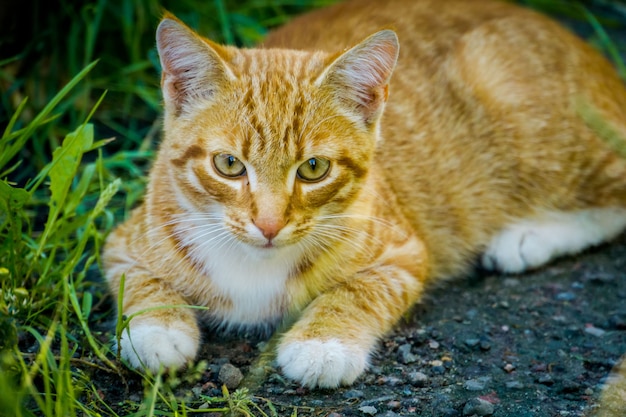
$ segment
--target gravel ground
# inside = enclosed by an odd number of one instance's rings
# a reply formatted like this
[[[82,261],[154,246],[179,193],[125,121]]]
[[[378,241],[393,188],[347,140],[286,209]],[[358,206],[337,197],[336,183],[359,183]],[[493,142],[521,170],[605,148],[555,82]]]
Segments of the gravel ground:
[[[392,334],[382,340],[370,370],[352,386],[335,390],[308,390],[284,380],[276,370],[271,370],[265,382],[253,392],[258,397],[271,400],[280,415],[290,415],[296,406],[298,416],[373,416],[388,417],[412,415],[427,416],[626,416],[626,385],[612,369],[617,368],[626,349],[626,238],[575,258],[566,259],[533,273],[517,276],[477,275],[471,278],[448,283],[429,292],[428,299],[414,309]],[[209,363],[209,369],[191,389],[194,394],[219,395],[222,382],[235,388],[265,344],[249,340],[209,340],[202,354]],[[605,387],[610,387],[614,391],[602,394]]]
[[[253,384],[251,391],[259,405],[269,413],[268,399],[279,416],[290,416],[296,411],[298,416],[373,416],[377,417],[418,416],[430,417],[485,416],[545,417],[549,416],[626,417],[626,365],[620,370],[622,356],[626,351],[626,236],[617,241],[574,258],[564,259],[536,272],[517,276],[506,276],[478,273],[473,277],[446,283],[428,293],[427,299],[413,309],[389,336],[381,341],[371,367],[353,386],[331,390],[308,390],[283,379],[278,369],[268,368],[267,376],[261,384]],[[266,345],[264,341],[235,338],[214,337],[208,339],[200,356],[208,365],[197,381],[180,383],[176,392],[195,406],[202,406],[202,396],[220,397],[223,383],[232,390],[247,383],[241,378],[248,373]],[[115,376],[95,377],[101,395],[111,403],[123,404],[126,399],[140,403],[143,390],[140,377],[128,371],[125,388]]]

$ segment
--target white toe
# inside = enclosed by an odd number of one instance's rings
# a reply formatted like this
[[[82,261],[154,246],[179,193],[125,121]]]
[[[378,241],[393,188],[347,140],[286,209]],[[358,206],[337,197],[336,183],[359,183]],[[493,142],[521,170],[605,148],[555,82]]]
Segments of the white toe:
[[[315,340],[308,340],[300,342],[289,342],[281,344],[278,350],[277,361],[286,376],[300,383],[304,386],[333,388],[342,385],[350,385],[365,370],[368,360],[369,352],[354,346],[348,346],[335,338],[327,341]]]

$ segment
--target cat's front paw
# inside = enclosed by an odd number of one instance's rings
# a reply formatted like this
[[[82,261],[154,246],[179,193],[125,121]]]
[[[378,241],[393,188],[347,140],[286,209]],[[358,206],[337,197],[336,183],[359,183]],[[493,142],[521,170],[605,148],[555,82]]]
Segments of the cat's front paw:
[[[130,332],[124,330],[120,342],[121,356],[127,361],[129,365],[137,369],[148,369],[154,373],[158,372],[162,368],[167,369],[179,368],[187,364],[195,358],[199,347],[199,339],[197,335],[178,329],[152,324],[140,324],[131,327]]]
[[[335,388],[341,385],[350,385],[367,367],[369,352],[356,346],[349,346],[337,339],[332,339],[324,341],[314,339],[312,340],[283,342],[278,348],[277,361],[285,376],[307,387]]]

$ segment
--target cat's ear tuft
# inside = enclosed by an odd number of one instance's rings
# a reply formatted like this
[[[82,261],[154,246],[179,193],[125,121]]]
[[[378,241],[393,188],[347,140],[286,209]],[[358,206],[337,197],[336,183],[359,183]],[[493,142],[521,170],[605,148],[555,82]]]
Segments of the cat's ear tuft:
[[[359,116],[360,116],[367,126],[376,121],[381,114],[388,95],[388,84],[392,73],[397,61],[399,49],[399,43],[396,33],[391,30],[383,30],[372,35],[357,45],[337,56],[320,78],[321,85],[328,85],[339,99]]]
[[[190,105],[202,99],[210,99],[227,80],[231,73],[220,55],[226,55],[226,49],[202,38],[181,22],[170,14],[166,14],[158,26],[156,34],[157,48],[162,69],[161,85],[166,109],[178,114],[182,112]]]

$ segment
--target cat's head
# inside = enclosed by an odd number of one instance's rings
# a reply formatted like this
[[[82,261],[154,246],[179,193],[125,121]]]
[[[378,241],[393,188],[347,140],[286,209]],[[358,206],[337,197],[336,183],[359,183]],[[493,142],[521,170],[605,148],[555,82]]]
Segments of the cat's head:
[[[327,225],[341,223],[341,218],[357,198],[367,178],[379,133],[379,122],[387,96],[388,83],[398,55],[398,41],[394,31],[386,30],[374,34],[352,48],[335,54],[274,49],[240,49],[218,45],[199,36],[172,16],[167,15],[160,24],[157,33],[157,44],[162,67],[162,86],[165,109],[164,138],[160,155],[182,213],[214,225],[213,231],[206,230],[205,240],[235,239],[258,251],[291,246],[307,236],[318,244],[341,233]]]

